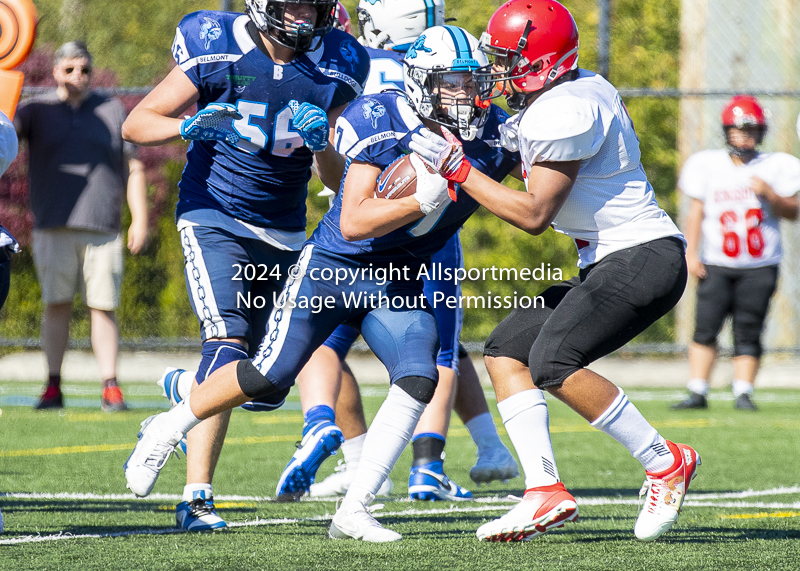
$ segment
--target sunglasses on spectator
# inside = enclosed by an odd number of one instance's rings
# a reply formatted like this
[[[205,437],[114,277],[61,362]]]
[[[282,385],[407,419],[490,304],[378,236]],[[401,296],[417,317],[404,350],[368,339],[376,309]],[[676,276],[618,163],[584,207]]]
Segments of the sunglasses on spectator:
[[[79,69],[82,75],[89,75],[92,71],[91,67],[86,66],[82,66],[82,67],[76,69]],[[76,68],[74,67],[66,67],[64,70],[65,74],[70,75],[74,72]]]

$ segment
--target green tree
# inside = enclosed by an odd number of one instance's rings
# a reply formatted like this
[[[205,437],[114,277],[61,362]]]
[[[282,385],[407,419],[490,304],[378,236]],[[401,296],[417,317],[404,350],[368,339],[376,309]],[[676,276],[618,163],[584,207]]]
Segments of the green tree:
[[[157,2],[153,0],[116,0],[113,5],[97,0],[36,0],[40,17],[37,44],[55,46],[72,39],[86,40],[98,67],[113,70],[122,86],[146,86],[156,84],[172,66],[170,50],[175,28],[184,14],[201,9],[218,9],[219,0]],[[182,275],[182,255],[171,208],[166,208],[159,222],[147,257],[129,258],[120,314],[121,331],[130,338],[150,335],[195,337],[197,325],[188,306]],[[678,86],[679,27],[679,0],[617,0],[612,4],[611,25],[610,80],[619,88]],[[539,237],[528,236],[481,209],[462,230],[466,268],[509,268],[538,267],[543,264],[561,268],[564,279],[576,273],[576,252],[571,240],[550,230]],[[676,148],[678,101],[669,99],[627,98],[626,103],[641,138],[642,160],[661,203],[670,213],[675,214]],[[580,66],[592,70],[597,62],[597,26],[599,14],[596,0],[564,1],[575,17],[581,35]],[[503,3],[499,0],[448,0],[447,16],[479,38],[493,12]],[[535,295],[552,282],[481,280],[464,282],[464,295],[513,295]],[[25,265],[28,285],[14,298],[20,307],[31,311],[6,308],[6,314],[21,312],[15,330],[28,331],[38,323],[38,311],[30,310],[38,298],[31,265]],[[476,341],[483,340],[508,310],[465,311],[464,338]],[[309,232],[327,210],[327,200],[315,195],[322,187],[315,178],[309,189]],[[672,323],[669,317],[646,332],[640,339],[667,341],[672,339]],[[166,169],[172,201],[182,165],[174,163]],[[344,0],[357,35],[356,0]],[[231,9],[244,11],[244,0],[233,0]],[[523,191],[521,183],[509,180],[508,185]],[[8,321],[0,331],[10,334]]]

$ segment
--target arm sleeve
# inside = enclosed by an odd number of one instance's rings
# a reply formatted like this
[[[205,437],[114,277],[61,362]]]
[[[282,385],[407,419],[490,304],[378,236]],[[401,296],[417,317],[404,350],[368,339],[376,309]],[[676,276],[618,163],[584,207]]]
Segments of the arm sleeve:
[[[599,111],[591,102],[571,95],[547,99],[529,108],[520,120],[519,132],[521,149],[526,148],[525,156],[531,157],[532,162],[584,160],[593,156],[598,152],[605,139],[605,133]]]
[[[786,153],[779,153],[780,159],[774,182],[767,181],[778,195],[784,197],[791,197],[800,192],[800,159]]]
[[[200,25],[199,21],[200,12],[195,12],[184,17],[178,25],[172,47],[172,55],[176,62],[196,87],[201,88],[201,80],[198,67],[195,58],[204,52],[198,52],[196,43],[193,39],[199,37],[200,29]]]
[[[340,51],[348,53],[353,67],[352,72],[348,73],[342,72],[331,107],[335,108],[348,103],[363,94],[364,87],[368,78],[370,67],[370,62],[369,55],[363,46],[354,40],[343,43],[340,47]]]
[[[678,182],[678,188],[687,196],[703,201],[705,201],[705,197],[707,185],[704,176],[704,165],[707,169],[707,161],[703,160],[703,153],[696,153],[688,158],[681,171]]]

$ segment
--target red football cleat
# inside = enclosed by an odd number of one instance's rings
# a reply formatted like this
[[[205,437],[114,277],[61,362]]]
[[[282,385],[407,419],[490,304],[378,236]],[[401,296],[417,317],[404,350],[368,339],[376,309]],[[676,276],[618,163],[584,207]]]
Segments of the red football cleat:
[[[562,482],[551,485],[534,488],[527,490],[521,502],[506,514],[500,518],[482,525],[476,533],[480,541],[527,541],[553,528],[563,526],[565,522],[577,520],[578,514],[578,507],[574,497],[567,491]]]

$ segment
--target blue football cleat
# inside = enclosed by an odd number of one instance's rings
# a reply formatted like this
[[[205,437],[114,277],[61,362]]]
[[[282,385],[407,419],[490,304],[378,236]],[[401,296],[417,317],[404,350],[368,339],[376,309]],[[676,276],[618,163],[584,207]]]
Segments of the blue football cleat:
[[[463,488],[448,478],[443,469],[443,461],[439,460],[418,466],[411,466],[408,489],[410,498],[416,500],[432,501],[443,500],[449,501],[456,500],[468,500],[473,498],[471,492]]]
[[[215,510],[213,496],[205,497],[205,492],[195,492],[195,498],[190,501],[184,501],[176,506],[176,522],[178,527],[185,531],[193,532],[216,531],[227,529],[227,525],[225,521],[219,517]]]
[[[301,496],[308,492],[318,470],[324,460],[337,452],[344,440],[341,430],[332,422],[326,420],[315,425],[306,433],[293,456],[280,476],[276,490],[277,500],[282,501],[298,500]]]
[[[166,397],[170,402],[171,406],[175,406],[182,401],[185,395],[181,395],[179,391],[178,382],[180,375],[185,372],[185,370],[171,367],[167,367],[162,376],[157,382],[158,386],[162,389],[162,396]]]

